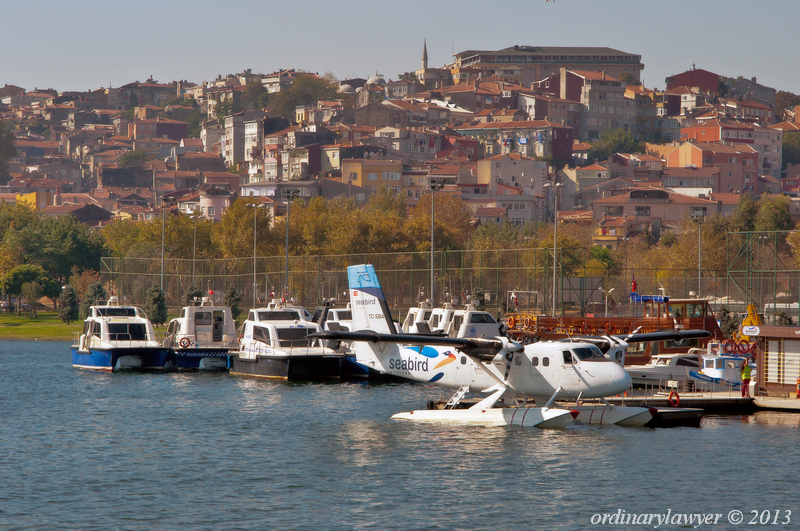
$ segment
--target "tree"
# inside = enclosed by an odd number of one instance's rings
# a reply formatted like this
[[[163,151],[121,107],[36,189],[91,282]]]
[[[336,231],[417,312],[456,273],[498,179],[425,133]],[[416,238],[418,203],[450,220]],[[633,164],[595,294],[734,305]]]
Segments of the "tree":
[[[289,89],[273,94],[270,100],[274,112],[280,116],[293,121],[296,107],[309,104],[318,101],[325,101],[335,99],[338,93],[338,85],[332,75],[321,78],[312,74],[299,74]]]
[[[231,98],[229,98],[218,100],[214,109],[215,116],[220,123],[224,125],[225,117],[240,112],[242,109],[240,102]]]
[[[4,276],[2,280],[2,288],[4,293],[13,296],[18,296],[23,295],[23,286],[28,283],[36,283],[39,288],[39,294],[53,298],[58,297],[60,290],[60,286],[41,266],[29,264],[24,264],[15,267]],[[18,303],[17,308],[17,315],[19,315],[20,306]]]
[[[758,211],[758,207],[752,195],[748,193],[742,193],[739,198],[737,207],[731,217],[730,226],[730,230],[736,232],[747,232],[755,230],[755,222]]]
[[[739,319],[726,308],[721,308],[719,318],[721,331],[724,337],[731,338],[734,332],[738,331],[739,325]]]
[[[68,325],[72,322],[79,320],[79,307],[77,295],[75,289],[70,285],[66,285],[62,291],[58,306],[58,313],[60,320]]]
[[[641,82],[636,80],[636,78],[631,74],[627,72],[622,72],[618,77],[619,81],[627,85],[633,85],[637,86],[641,85]]]
[[[594,142],[588,153],[588,159],[591,161],[596,160],[605,160],[614,154],[619,153],[642,153],[645,149],[644,142],[634,138],[633,134],[622,128],[607,131],[602,134],[599,141]]]
[[[157,285],[152,285],[146,293],[143,309],[152,323],[156,326],[166,323],[168,315],[167,316],[166,295]]]
[[[118,166],[122,168],[133,166],[139,166],[152,159],[145,149],[138,149],[127,152],[121,156],[118,162]]]
[[[241,301],[242,297],[240,291],[234,287],[230,287],[225,291],[224,296],[224,305],[230,307],[232,316],[235,321],[240,314],[241,310],[238,305]]]
[[[202,298],[203,294],[202,290],[198,287],[191,285],[187,290],[185,294],[187,305],[194,306],[199,306]]]
[[[775,105],[775,117],[781,121],[786,119],[785,112],[788,109],[800,104],[800,96],[794,94],[790,92],[780,90],[776,92]]]
[[[15,139],[13,134],[14,126],[12,122],[5,120],[0,120],[0,185],[7,185],[11,178],[9,170],[10,168],[9,161],[18,154],[15,145]]]
[[[480,311],[485,311],[485,293],[483,288],[474,287],[471,302],[476,309]]]
[[[36,306],[42,294],[42,289],[38,282],[33,281],[24,283],[22,287],[22,299],[26,301],[27,307],[28,318],[35,319],[37,315],[36,310]]]
[[[782,168],[786,169],[789,164],[794,165],[800,163],[800,132],[784,132],[782,142]]]
[[[80,308],[80,316],[84,319],[90,315],[90,307],[96,305],[101,301],[107,298],[106,291],[101,282],[94,282],[89,285],[81,301]]]
[[[266,90],[261,82],[262,81],[254,81],[247,84],[241,98],[241,103],[244,108],[249,109],[253,109],[258,108],[260,97],[264,94],[266,94]]]

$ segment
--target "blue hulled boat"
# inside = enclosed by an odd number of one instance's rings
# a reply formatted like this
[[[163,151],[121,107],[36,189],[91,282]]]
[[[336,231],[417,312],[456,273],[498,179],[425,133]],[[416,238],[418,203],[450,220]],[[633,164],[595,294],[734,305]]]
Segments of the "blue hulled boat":
[[[147,370],[164,370],[174,365],[169,349],[161,344],[156,338],[152,324],[140,308],[132,306],[120,306],[117,297],[111,297],[106,305],[90,306],[90,314],[85,320],[83,332],[71,347],[73,367],[85,369],[111,372],[119,369],[132,368]]]

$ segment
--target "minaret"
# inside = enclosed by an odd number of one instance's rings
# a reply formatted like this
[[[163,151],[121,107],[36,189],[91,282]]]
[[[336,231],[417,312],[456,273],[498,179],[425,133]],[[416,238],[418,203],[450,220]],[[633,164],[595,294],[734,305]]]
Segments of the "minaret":
[[[424,40],[422,59],[422,69],[425,70],[428,68],[428,57],[426,44],[426,40]]]

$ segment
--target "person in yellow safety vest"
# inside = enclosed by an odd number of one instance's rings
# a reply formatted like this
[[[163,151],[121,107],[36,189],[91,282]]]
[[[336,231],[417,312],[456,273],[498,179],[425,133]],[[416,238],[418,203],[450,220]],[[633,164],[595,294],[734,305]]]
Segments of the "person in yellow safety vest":
[[[743,363],[740,369],[741,373],[742,383],[742,397],[750,397],[749,387],[751,376],[752,369],[749,363],[748,358],[745,358]]]

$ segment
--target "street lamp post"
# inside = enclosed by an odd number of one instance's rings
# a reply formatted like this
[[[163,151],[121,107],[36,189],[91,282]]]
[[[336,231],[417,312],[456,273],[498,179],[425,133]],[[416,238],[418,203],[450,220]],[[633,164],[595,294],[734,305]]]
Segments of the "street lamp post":
[[[439,178],[431,177],[429,179],[429,185],[431,193],[431,247],[430,270],[430,295],[431,307],[435,306],[435,279],[434,274],[435,270],[434,255],[435,233],[434,217],[435,215],[435,191],[444,187],[444,180]]]
[[[257,219],[257,213],[259,208],[266,208],[266,205],[263,203],[255,204],[257,203],[248,203],[246,206],[254,209],[254,244],[253,267],[253,309],[256,305],[257,279],[256,274],[257,252],[256,248],[257,242],[257,227],[256,223]]]
[[[608,315],[608,296],[613,292],[615,288],[611,288],[610,290],[606,291],[603,287],[598,288],[605,294],[605,316],[607,319]]]
[[[704,216],[700,215],[694,215],[691,220],[698,224],[698,280],[697,297],[700,299],[701,295],[700,291],[701,287],[702,255],[702,225],[704,221]]]
[[[557,291],[557,282],[556,278],[557,260],[557,237],[558,219],[557,221],[558,213],[558,188],[562,187],[564,183],[546,183],[544,186],[551,190],[555,196],[554,228],[553,262],[552,301],[552,308],[553,316],[556,317]]]
[[[284,189],[282,192],[286,205],[286,237],[285,246],[286,250],[285,261],[284,294],[284,299],[288,297],[289,289],[289,236],[289,222],[290,204],[299,194],[299,190],[295,189]]]
[[[161,265],[160,288],[163,293],[164,283],[164,259],[165,237],[165,213],[164,208],[165,206],[162,198],[161,210],[162,214],[162,231],[161,254]]]
[[[193,220],[193,249],[192,272],[192,285],[196,287],[195,280],[195,274],[196,252],[196,229],[197,221],[202,215],[198,213],[194,213],[190,216]]]

